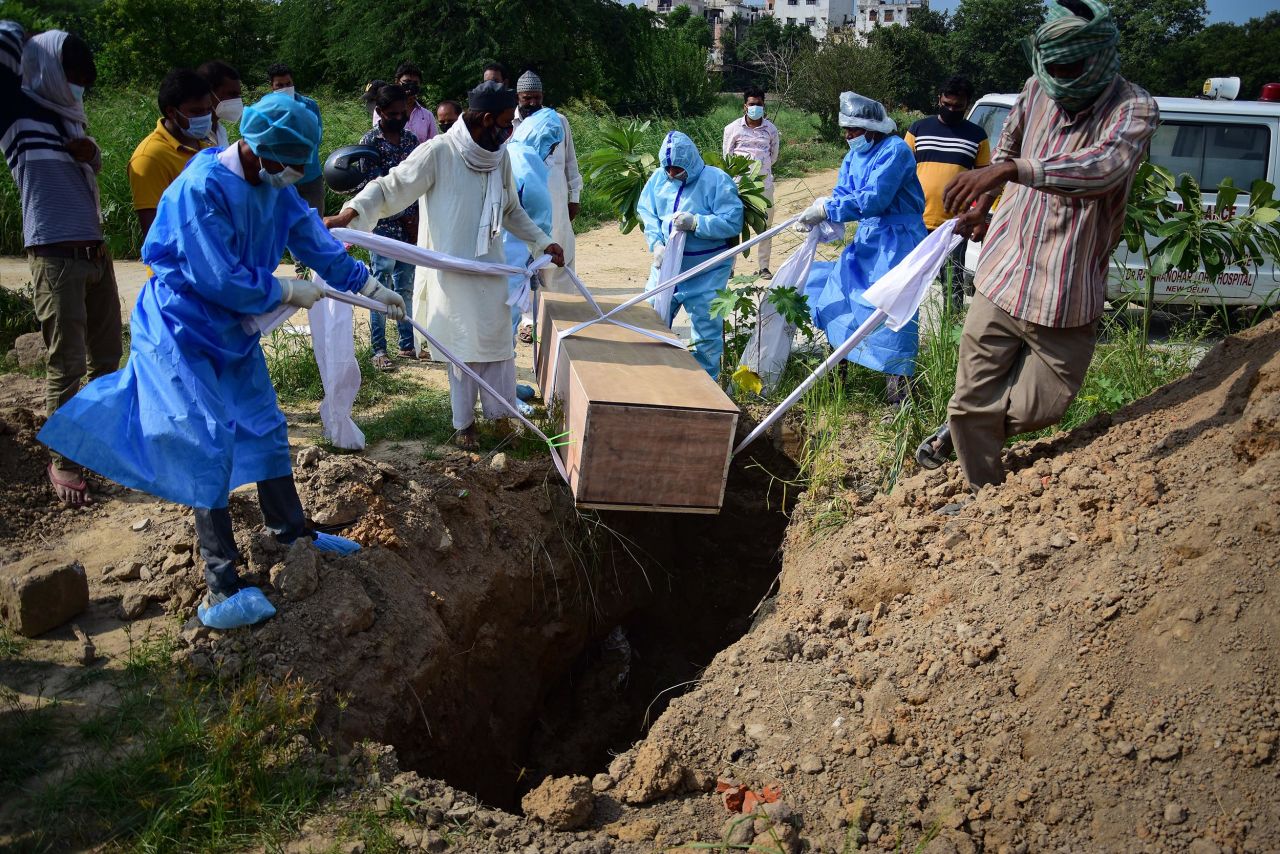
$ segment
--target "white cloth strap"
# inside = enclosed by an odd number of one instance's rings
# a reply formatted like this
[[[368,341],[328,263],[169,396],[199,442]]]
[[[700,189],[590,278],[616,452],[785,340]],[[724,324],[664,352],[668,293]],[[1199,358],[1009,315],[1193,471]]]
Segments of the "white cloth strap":
[[[585,321],[565,331],[561,337],[568,337],[602,320],[609,320],[613,316],[638,303],[654,297],[662,291],[673,289],[683,282],[693,278],[718,265],[758,243],[771,238],[800,220],[797,216],[778,225],[718,254],[673,278],[624,302],[607,312],[601,317]]]
[[[550,256],[544,254],[525,267],[460,258],[412,244],[368,232],[347,228],[333,228],[330,232],[336,239],[348,244],[358,246],[385,257],[428,268],[473,275],[499,275],[504,277],[519,274],[533,274],[551,262]]]
[[[497,391],[462,360],[455,356],[417,322],[411,318],[406,319],[429,344],[433,354],[444,358],[473,380],[494,398],[502,403],[503,407],[548,445],[554,466],[567,484],[571,481],[559,454],[555,450],[557,444],[507,401],[506,397]],[[385,313],[387,305],[356,294],[330,289],[326,289],[325,296],[329,298],[355,306]]]
[[[655,294],[653,307],[662,321],[670,326],[668,319],[671,315],[671,305],[675,289],[664,289],[660,286],[679,275],[683,260],[688,232],[676,230],[669,237],[657,280],[657,287],[649,293]]]
[[[955,219],[945,222],[874,284],[864,292],[863,298],[878,309],[790,394],[764,419],[750,433],[732,452],[735,456],[762,435],[826,373],[884,322],[896,331],[906,325],[915,315],[929,287],[951,251],[962,238],[954,233]]]

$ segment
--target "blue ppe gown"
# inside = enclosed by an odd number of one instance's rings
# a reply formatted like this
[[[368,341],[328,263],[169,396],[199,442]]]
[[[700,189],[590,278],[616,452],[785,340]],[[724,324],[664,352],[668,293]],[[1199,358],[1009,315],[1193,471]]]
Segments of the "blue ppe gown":
[[[285,418],[279,408],[257,333],[246,332],[241,320],[280,307],[283,289],[273,275],[285,249],[336,289],[357,292],[369,278],[368,268],[348,255],[294,189],[251,185],[218,161],[219,148],[199,152],[163,195],[141,255],[153,273],[141,291],[131,319],[131,343],[128,363],[120,371],[92,382],[50,417],[38,438],[48,446],[113,481],[167,500],[199,508],[223,508],[235,486],[291,475]]]
[[[521,206],[539,228],[551,235],[553,218],[552,199],[549,187],[549,170],[545,162],[557,145],[563,142],[564,132],[559,114],[548,108],[543,108],[521,121],[506,148]],[[506,263],[515,266],[524,266],[531,260],[527,244],[504,229],[503,238]],[[509,294],[513,295],[523,287],[523,276],[513,275],[508,280]],[[513,336],[520,321],[520,308],[516,305],[512,305]]]
[[[856,233],[818,293],[809,293],[814,323],[825,332],[833,348],[844,342],[876,309],[862,298],[862,293],[915,248],[927,234],[923,219],[925,200],[917,175],[914,154],[902,139],[890,135],[862,154],[851,150],[844,159],[826,213],[833,222],[858,222]],[[883,326],[848,353],[847,360],[892,375],[914,375],[918,344],[918,321],[915,317],[897,333]]]
[[[688,270],[729,248],[731,239],[740,236],[743,224],[743,209],[736,184],[723,170],[705,164],[695,144],[685,133],[673,131],[666,135],[659,151],[660,166],[648,179],[637,205],[649,250],[666,243],[673,230],[672,219],[676,212],[688,212],[696,217],[696,229],[687,236],[681,270]],[[721,264],[677,286],[671,304],[671,316],[662,319],[670,325],[681,306],[688,315],[692,325],[695,359],[714,378],[718,378],[723,350],[723,320],[711,317],[710,306],[716,292],[725,288],[732,273],[733,261],[732,256]],[[666,171],[668,165],[685,169],[685,181],[671,180]],[[657,286],[658,268],[652,267],[645,290],[649,290]]]

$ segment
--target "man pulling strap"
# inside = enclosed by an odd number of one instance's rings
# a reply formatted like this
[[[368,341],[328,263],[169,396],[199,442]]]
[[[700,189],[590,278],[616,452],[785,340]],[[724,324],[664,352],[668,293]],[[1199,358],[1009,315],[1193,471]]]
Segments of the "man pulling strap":
[[[510,136],[517,96],[497,82],[489,81],[470,91],[468,109],[449,131],[420,146],[385,176],[370,181],[338,214],[324,220],[329,227],[351,227],[368,232],[378,221],[419,201],[421,226],[417,245],[460,258],[500,263],[505,261],[502,233],[504,228],[526,243],[534,257],[549,253],[556,264],[564,266],[563,250],[523,211],[503,142]],[[419,267],[416,286],[428,289],[424,317],[414,318],[514,406],[516,389],[507,282],[503,275],[470,275]],[[457,368],[451,368],[449,378],[456,443],[463,448],[476,448],[475,405],[480,396],[486,418],[504,418],[507,411]]]
[[[1120,237],[1130,185],[1158,122],[1158,110],[1151,96],[1119,75],[1118,33],[1108,7],[1098,0],[1061,0],[1049,6],[1049,20],[1023,45],[1034,71],[1014,104],[989,167],[957,175],[943,193],[946,210],[960,214],[960,225],[975,241],[987,237],[975,277],[975,296],[966,318],[959,354],[956,389],[949,405],[949,420],[917,449],[916,460],[928,469],[940,466],[954,447],[971,489],[1004,481],[1001,450],[1008,437],[1056,424],[1079,390],[1096,344],[1097,321],[1103,310],[1109,258]],[[1004,197],[988,229],[987,214],[1000,191]]]
[[[53,449],[120,484],[195,508],[195,526],[209,591],[199,612],[206,624],[230,627],[217,616],[241,588],[228,499],[231,488],[256,481],[264,523],[282,545],[309,536],[321,550],[347,553],[360,548],[354,541],[308,530],[292,477],[286,419],[279,409],[257,333],[245,331],[243,320],[286,304],[309,309],[322,295],[321,283],[272,276],[285,249],[336,289],[359,292],[388,306],[388,316],[403,317],[404,301],[382,285],[332,237],[294,188],[319,143],[319,124],[303,103],[286,94],[270,94],[243,111],[242,140],[224,149],[206,149],[197,154],[162,196],[141,256],[153,273],[141,291],[131,321],[131,350],[124,369],[95,381],[53,414],[37,438]]]

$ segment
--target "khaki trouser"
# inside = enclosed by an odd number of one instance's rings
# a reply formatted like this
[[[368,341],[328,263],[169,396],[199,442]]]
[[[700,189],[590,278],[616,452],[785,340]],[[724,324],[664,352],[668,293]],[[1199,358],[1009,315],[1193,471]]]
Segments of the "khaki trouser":
[[[981,294],[975,294],[965,321],[959,353],[956,388],[948,406],[950,430],[962,471],[973,489],[1005,480],[1001,452],[1006,438],[1057,423],[1079,390],[1095,348],[1097,322],[1070,328],[1047,327],[1014,318]]]
[[[34,308],[48,352],[48,365],[46,377],[46,413],[50,414],[76,394],[87,369],[91,380],[119,369],[122,352],[120,306],[112,262],[106,251],[94,260],[29,256],[34,289]],[[58,454],[53,454],[54,465],[61,469],[74,469],[73,465]]]
[[[759,243],[755,248],[757,255],[757,271],[762,272],[768,269],[771,259],[772,237]],[[775,188],[771,186],[764,191],[764,195],[770,203],[767,212],[767,227],[772,227],[776,207],[773,203],[775,198]]]

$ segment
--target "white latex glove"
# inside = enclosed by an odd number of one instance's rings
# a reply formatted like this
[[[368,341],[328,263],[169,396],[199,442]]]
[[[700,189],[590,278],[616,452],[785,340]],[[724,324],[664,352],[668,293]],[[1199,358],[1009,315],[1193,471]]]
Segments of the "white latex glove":
[[[374,277],[370,276],[365,286],[361,289],[360,294],[382,303],[387,307],[386,316],[393,321],[399,321],[404,319],[406,315],[406,308],[403,298],[394,291],[384,286]]]
[[[653,256],[652,266],[656,268],[661,267],[667,248],[666,244],[660,243],[655,245],[653,252]]]
[[[823,196],[815,200],[812,205],[803,212],[800,216],[800,222],[806,225],[813,226],[828,219],[826,204],[830,201],[829,197]]]
[[[680,231],[693,232],[696,228],[696,218],[693,214],[686,212],[678,212],[673,216],[672,221],[673,227]]]
[[[282,278],[278,280],[282,289],[282,303],[302,308],[309,309],[324,295],[324,287],[315,281],[292,278]]]

